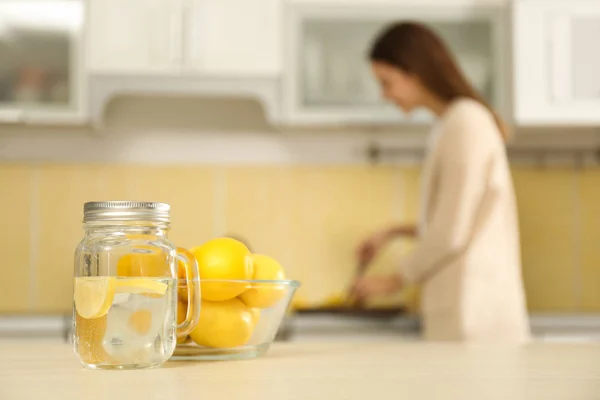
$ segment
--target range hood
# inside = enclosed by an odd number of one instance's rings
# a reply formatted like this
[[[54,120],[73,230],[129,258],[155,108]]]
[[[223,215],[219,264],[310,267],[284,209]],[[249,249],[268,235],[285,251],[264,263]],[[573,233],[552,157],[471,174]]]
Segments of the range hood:
[[[156,97],[186,97],[204,99],[214,99],[225,106],[228,99],[235,101],[246,100],[250,102],[256,102],[262,106],[262,112],[268,124],[275,125],[280,121],[280,80],[272,77],[258,77],[254,76],[250,78],[234,77],[202,76],[187,77],[183,76],[139,75],[133,76],[93,75],[90,79],[90,117],[92,125],[96,128],[104,128],[107,107],[113,100],[130,96],[149,98]]]

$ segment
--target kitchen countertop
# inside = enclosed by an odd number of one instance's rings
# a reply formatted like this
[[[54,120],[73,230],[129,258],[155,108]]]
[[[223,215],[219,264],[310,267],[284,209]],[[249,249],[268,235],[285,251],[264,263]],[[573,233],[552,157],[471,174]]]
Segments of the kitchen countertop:
[[[275,344],[266,356],[255,360],[222,362],[169,362],[161,369],[130,371],[94,371],[84,369],[76,359],[69,345],[54,342],[24,341],[0,341],[0,400],[41,399],[47,400],[94,399],[242,399],[246,400],[293,399],[373,399],[377,398],[466,400],[471,399],[496,399],[591,400],[600,399],[600,344],[560,344],[534,343],[520,348],[392,341],[384,343],[296,344]]]

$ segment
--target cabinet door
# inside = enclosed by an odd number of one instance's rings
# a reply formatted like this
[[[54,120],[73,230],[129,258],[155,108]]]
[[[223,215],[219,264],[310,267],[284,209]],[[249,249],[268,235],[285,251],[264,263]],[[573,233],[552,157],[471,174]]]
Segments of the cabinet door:
[[[600,73],[600,51],[595,50],[600,39],[600,3],[591,0],[568,1],[536,1],[517,3],[515,10],[515,47],[516,107],[515,114],[518,122],[529,124],[560,123],[572,125],[596,124],[600,122]]]
[[[92,73],[176,73],[180,69],[182,52],[183,0],[97,0],[89,2],[89,66]]]
[[[57,122],[61,123],[82,122],[84,115],[84,83],[82,67],[83,62],[81,40],[84,14],[81,2],[70,0],[9,0],[0,2],[0,121],[6,122],[33,121],[47,123]]]
[[[432,116],[428,113],[419,111],[409,116],[403,115],[393,106],[384,102],[379,85],[374,78],[367,57],[372,41],[384,28],[395,21],[397,16],[422,22],[433,28],[445,41],[472,83],[489,102],[505,115],[506,69],[504,65],[505,55],[503,39],[504,21],[502,9],[494,7],[434,7],[430,5],[421,7],[342,7],[338,6],[322,7],[291,7],[286,14],[285,28],[286,32],[284,87],[285,118],[288,123],[361,124],[402,123],[409,122],[421,123],[430,121]]]
[[[263,0],[259,2],[244,0],[191,0],[191,9],[187,13],[186,42],[186,63],[188,70],[219,75],[248,76],[271,76],[281,73],[280,47],[281,29],[280,25],[282,0]]]

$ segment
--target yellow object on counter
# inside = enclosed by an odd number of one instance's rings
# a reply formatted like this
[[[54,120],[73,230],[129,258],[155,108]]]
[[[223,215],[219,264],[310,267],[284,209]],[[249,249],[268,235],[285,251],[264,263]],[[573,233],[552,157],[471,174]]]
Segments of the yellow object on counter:
[[[240,299],[249,307],[262,308],[267,308],[272,306],[284,297],[287,288],[283,285],[254,283],[253,286],[240,295]],[[253,280],[286,280],[285,273],[282,266],[274,259],[268,256],[259,254],[254,254],[252,258],[254,273]]]
[[[95,319],[106,315],[108,312],[113,302],[115,292],[116,280],[114,277],[80,277],[75,278],[74,293],[74,303],[78,315],[85,319]]]
[[[314,302],[312,302],[298,295],[296,295],[292,300],[292,301],[290,309],[297,310],[302,310],[314,308]]]
[[[348,294],[346,293],[337,293],[335,294],[330,296],[326,298],[326,300],[322,303],[320,305],[321,308],[333,308],[342,307],[348,304],[349,298]]]
[[[231,348],[244,345],[250,340],[254,329],[256,319],[256,314],[239,299],[235,298],[227,301],[214,302],[202,300],[200,317],[198,325],[190,334],[191,339],[197,344],[202,346],[214,348]]]
[[[229,238],[218,238],[209,241],[200,246],[192,248],[191,251],[198,263],[201,280],[247,280],[252,279],[253,273],[253,268],[251,260],[251,254],[246,245],[239,241]],[[246,284],[235,282],[201,282],[201,296],[203,300],[214,301],[223,301],[232,299],[238,296],[246,290]]]

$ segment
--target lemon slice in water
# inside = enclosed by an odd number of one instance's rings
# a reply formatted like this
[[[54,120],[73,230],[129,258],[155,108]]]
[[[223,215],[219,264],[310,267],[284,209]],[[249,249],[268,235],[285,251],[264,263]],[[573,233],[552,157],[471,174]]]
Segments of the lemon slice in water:
[[[114,277],[79,277],[75,279],[74,300],[77,313],[82,317],[88,319],[94,319],[106,315],[114,301],[116,293],[141,294],[145,294],[153,296],[160,296],[164,295],[167,289],[167,284],[158,281],[150,278],[139,278],[117,279]]]
[[[77,312],[82,318],[91,319],[97,318],[107,314],[113,302],[115,290],[115,285],[116,279],[112,277],[80,277],[75,279],[74,297],[75,307]]]
[[[161,282],[155,279],[147,278],[121,278],[116,281],[116,292],[119,293],[144,294],[161,296],[164,295],[167,289],[167,284]]]

